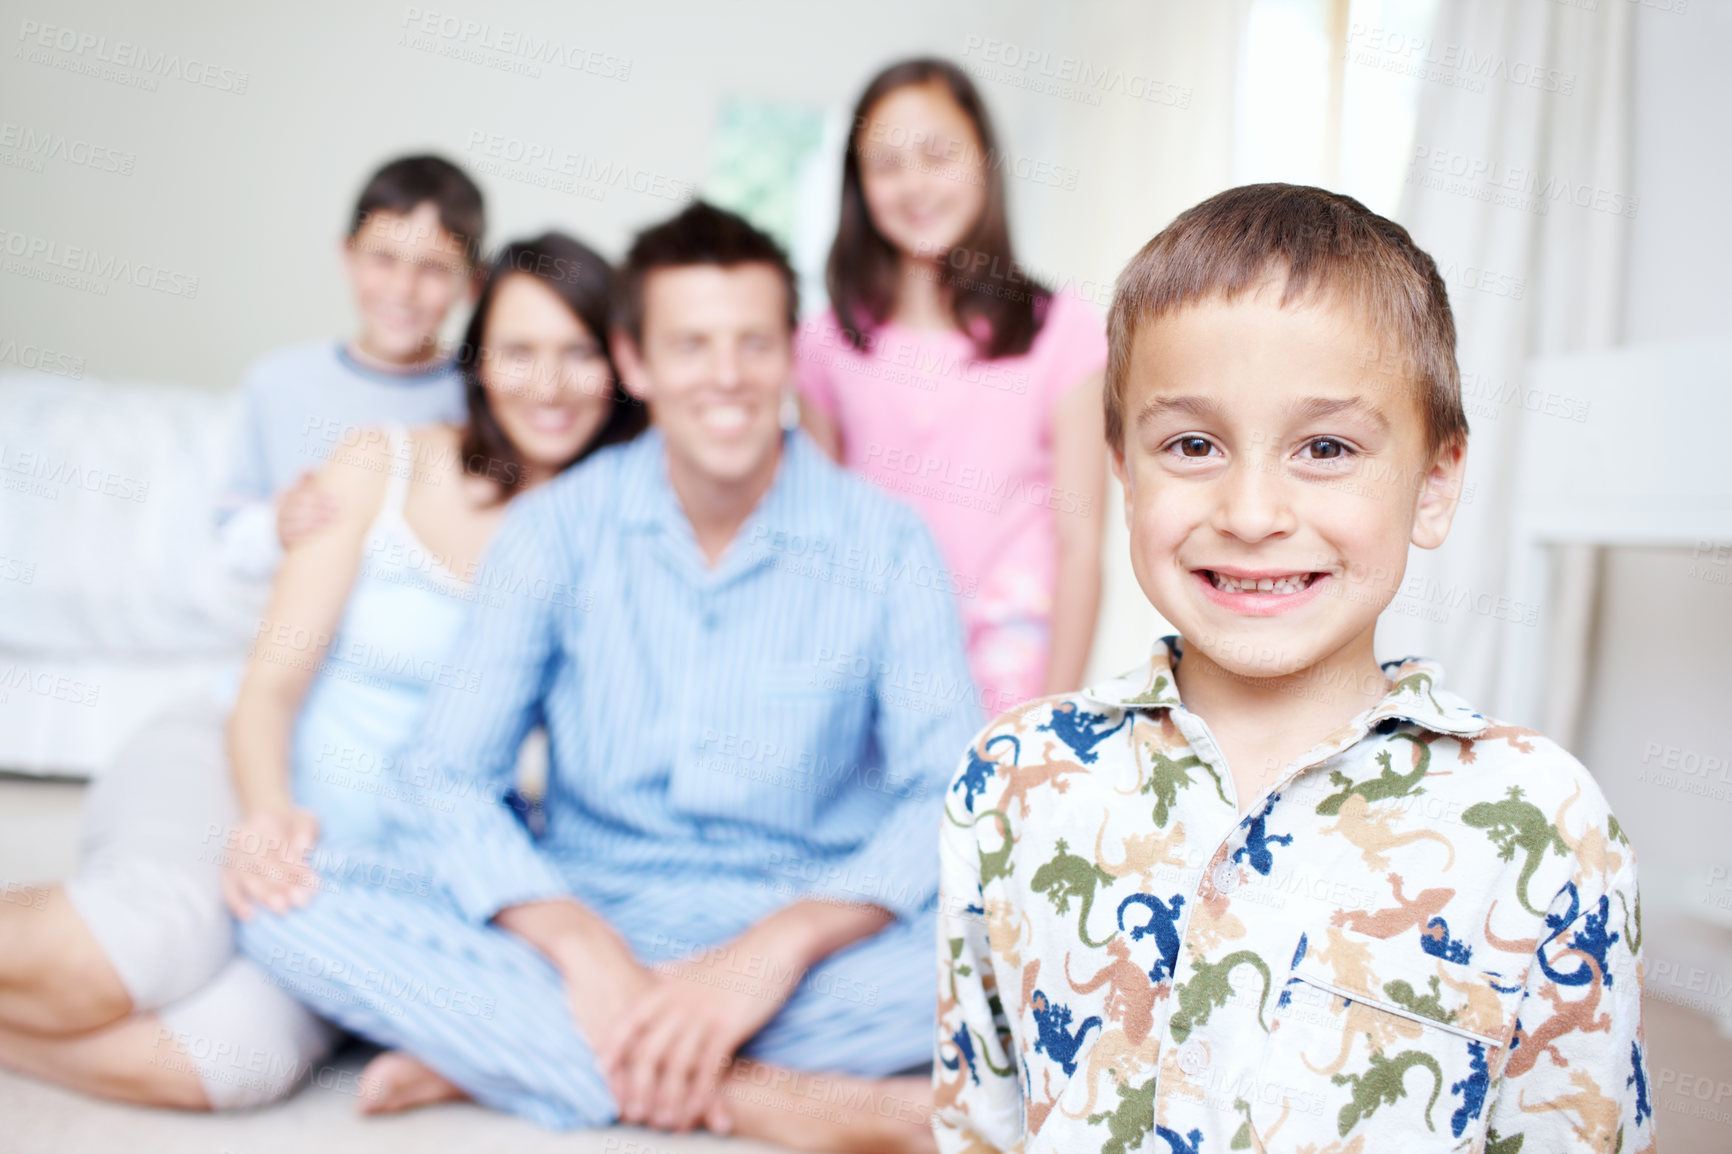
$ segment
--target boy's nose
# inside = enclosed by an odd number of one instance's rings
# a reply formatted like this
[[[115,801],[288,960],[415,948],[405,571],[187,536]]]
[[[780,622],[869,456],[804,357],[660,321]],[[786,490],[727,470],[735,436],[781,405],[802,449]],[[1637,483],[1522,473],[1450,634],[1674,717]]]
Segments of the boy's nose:
[[[396,299],[403,300],[413,295],[419,276],[419,270],[413,261],[398,260],[393,262],[389,282],[389,291]]]
[[[1230,466],[1221,481],[1216,507],[1211,522],[1213,528],[1224,535],[1251,542],[1288,534],[1295,528],[1296,520],[1289,497],[1288,484],[1276,462],[1251,457],[1241,459]]]

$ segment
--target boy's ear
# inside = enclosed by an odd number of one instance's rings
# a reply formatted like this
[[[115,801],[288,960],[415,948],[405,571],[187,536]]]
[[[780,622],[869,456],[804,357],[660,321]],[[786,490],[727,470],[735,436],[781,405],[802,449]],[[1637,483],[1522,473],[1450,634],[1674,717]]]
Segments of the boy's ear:
[[[624,329],[616,328],[611,331],[610,346],[615,365],[619,372],[621,380],[630,394],[638,399],[647,403],[650,398],[648,378],[639,346]]]
[[[1439,452],[1431,468],[1420,482],[1410,541],[1415,545],[1425,549],[1436,549],[1446,538],[1460,503],[1466,463],[1466,444],[1458,441]]]
[[[1109,460],[1112,473],[1119,483],[1123,494],[1123,514],[1127,530],[1132,526],[1132,490],[1127,474],[1122,447],[1117,445],[1109,445]]]
[[[468,278],[467,291],[468,304],[472,306],[477,303],[485,284],[486,274],[484,270],[475,267]]]

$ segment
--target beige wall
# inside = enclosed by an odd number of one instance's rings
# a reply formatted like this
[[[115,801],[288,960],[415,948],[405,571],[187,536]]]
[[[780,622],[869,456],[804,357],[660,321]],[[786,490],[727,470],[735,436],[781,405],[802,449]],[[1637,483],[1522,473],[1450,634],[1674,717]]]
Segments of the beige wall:
[[[249,358],[276,344],[347,331],[350,315],[334,247],[360,181],[382,158],[411,149],[436,149],[472,166],[485,155],[469,146],[472,134],[497,134],[564,149],[656,178],[661,190],[704,182],[717,101],[730,93],[822,105],[847,100],[871,69],[894,55],[923,50],[960,51],[968,35],[1000,34],[1019,23],[1027,4],[953,4],[934,14],[904,0],[876,6],[882,16],[870,26],[843,28],[805,3],[555,4],[481,2],[234,4],[192,2],[144,7],[104,0],[5,0],[6,63],[0,71],[0,103],[7,123],[102,144],[135,158],[127,175],[50,162],[42,173],[0,167],[5,229],[169,267],[200,278],[196,301],[120,285],[102,297],[0,275],[0,312],[6,336],[28,337],[85,358],[89,376],[135,376],[217,387],[233,383]],[[154,93],[14,57],[26,20],[217,63],[247,74],[242,95],[163,78]],[[616,256],[632,230],[673,209],[676,201],[616,185],[598,200],[482,174],[494,240],[560,225]],[[594,73],[545,63],[536,79],[406,46],[416,11],[488,22],[492,33],[549,38],[601,54]],[[463,44],[435,33],[423,39],[448,50]],[[85,57],[49,51],[62,64]]]
[[[1723,798],[1732,794],[1732,769],[1702,773],[1703,758],[1732,758],[1732,564],[1687,550],[1609,550],[1602,561],[1595,643],[1577,752],[1598,778],[1639,852],[1647,907],[1732,924],[1732,884],[1704,885],[1716,865],[1732,874],[1732,802],[1686,792],[1691,785],[1717,786]],[[1732,45],[1732,6],[1692,3],[1683,15],[1645,10],[1636,24],[1635,173],[1641,206],[1633,227],[1624,339],[1631,344],[1727,334],[1732,316],[1732,232],[1724,224],[1726,189],[1732,185],[1732,76],[1724,65]],[[1669,928],[1655,936],[1654,957],[1674,964],[1670,979],[1702,967],[1722,989],[1732,984],[1732,933],[1718,937]],[[1608,469],[1640,469],[1645,455],[1666,452],[1665,445],[1631,444],[1624,459],[1604,462]]]
[[[1012,179],[1012,208],[1024,257],[1042,274],[1084,288],[1103,312],[1112,278],[1130,253],[1182,208],[1227,184],[1237,7],[1116,0],[1067,7],[1022,0],[944,3],[898,0],[848,7],[793,0],[711,0],[666,4],[492,2],[239,5],[189,1],[148,11],[112,0],[5,0],[0,9],[7,61],[0,74],[3,131],[97,146],[97,167],[48,158],[38,171],[0,164],[1,241],[76,246],[171,273],[170,292],[110,283],[106,296],[0,272],[0,341],[47,348],[80,364],[86,377],[232,386],[247,361],[271,346],[347,332],[351,317],[336,253],[346,210],[366,172],[388,154],[434,148],[473,166],[487,158],[471,139],[499,134],[623,166],[650,191],[612,186],[598,200],[481,172],[494,241],[558,225],[617,257],[633,230],[673,209],[669,189],[705,183],[716,107],[728,95],[845,108],[873,69],[902,54],[941,53],[989,71],[981,82],[1010,152],[1075,172],[1073,188]],[[417,49],[415,12],[489,23],[489,34],[550,38],[597,53],[592,72],[544,64],[539,79]],[[1128,570],[1116,496],[1096,672],[1122,668],[1145,655],[1153,619]],[[102,67],[95,49],[42,49],[28,32],[50,26],[63,44],[102,37],[111,56],[120,42],[217,67],[216,88],[160,76],[151,92],[66,67]],[[1122,74],[1120,87],[1082,99],[1028,88],[1041,70],[1004,64],[1028,53]],[[422,40],[451,51],[462,41],[420,31]]]

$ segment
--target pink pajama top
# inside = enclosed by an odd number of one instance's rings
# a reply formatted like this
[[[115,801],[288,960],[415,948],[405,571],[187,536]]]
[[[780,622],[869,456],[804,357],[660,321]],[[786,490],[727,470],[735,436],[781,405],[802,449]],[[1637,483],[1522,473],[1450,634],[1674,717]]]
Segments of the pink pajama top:
[[[1054,488],[1053,411],[1061,396],[1105,367],[1107,349],[1103,324],[1080,298],[1057,293],[1028,353],[989,361],[977,359],[971,339],[957,329],[919,331],[891,322],[881,326],[869,353],[850,347],[832,309],[803,323],[797,342],[795,384],[802,398],[838,425],[846,465],[918,509],[936,538],[950,571],[935,577],[958,594],[970,665],[988,714],[1040,695],[1047,662],[1057,562],[1057,517],[1088,512],[1088,496]]]

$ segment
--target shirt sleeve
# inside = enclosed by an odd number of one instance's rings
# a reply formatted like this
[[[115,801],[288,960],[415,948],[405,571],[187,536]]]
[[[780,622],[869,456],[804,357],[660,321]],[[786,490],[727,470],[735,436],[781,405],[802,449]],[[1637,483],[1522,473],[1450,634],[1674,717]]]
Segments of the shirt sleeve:
[[[277,533],[275,502],[269,498],[259,501],[254,501],[220,512],[216,532],[219,562],[225,571],[235,576],[253,580],[269,579],[281,563],[283,552]]]
[[[257,369],[249,371],[241,389],[235,424],[228,446],[227,472],[213,512],[220,562],[226,572],[249,579],[267,579],[281,563],[282,551],[277,535],[274,497],[269,476]]]
[[[871,838],[828,873],[817,893],[841,901],[870,901],[906,919],[928,907],[937,890],[936,831],[953,762],[981,722],[972,679],[966,660],[954,594],[937,575],[947,572],[927,530],[910,511],[897,557],[885,587],[885,640],[872,688],[876,706],[874,737],[888,778],[898,781],[897,800]]]
[[[258,370],[254,368],[248,371],[241,387],[234,429],[230,440],[226,474],[215,511],[217,521],[220,525],[241,508],[272,500],[273,494],[269,476]]]
[[[390,810],[399,849],[444,884],[463,913],[480,924],[511,905],[566,895],[569,889],[557,868],[538,848],[504,797],[513,786],[518,751],[539,714],[541,701],[560,655],[560,615],[577,610],[572,556],[542,507],[532,509],[533,494],[509,512],[477,575],[477,598],[454,651],[462,655],[465,677],[435,687],[428,698],[422,729],[401,756],[399,770],[409,796]]]
[[[1516,1027],[1491,1117],[1487,1151],[1522,1149],[1567,1154],[1620,1150],[1637,1154],[1655,1150],[1653,1109],[1641,1019],[1640,919],[1634,858],[1615,873],[1607,891],[1591,901],[1583,900],[1577,914],[1538,946],[1525,987]]]
[[[799,328],[794,351],[795,361],[793,383],[797,394],[832,422],[838,420],[838,402],[832,368],[843,337],[831,311],[802,323]]]
[[[991,956],[973,819],[947,811],[940,832],[941,891],[938,906],[939,1001],[936,1037],[934,1134],[941,1154],[977,1154],[1021,1148],[1023,1131],[1022,1095],[1011,1050],[1011,1034]],[[964,754],[962,772],[966,772],[971,758]]]

